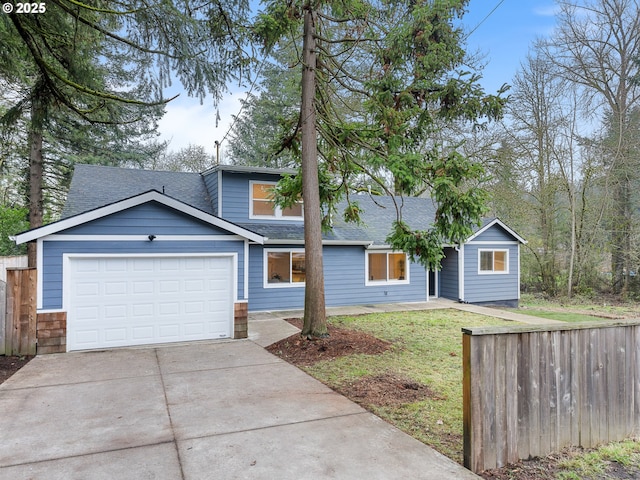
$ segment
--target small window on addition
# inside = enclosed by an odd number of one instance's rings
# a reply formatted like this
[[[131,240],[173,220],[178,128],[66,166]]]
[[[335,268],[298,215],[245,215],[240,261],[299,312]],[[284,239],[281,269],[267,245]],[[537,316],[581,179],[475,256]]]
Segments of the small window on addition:
[[[508,273],[508,250],[479,250],[479,273],[485,274],[488,273]]]

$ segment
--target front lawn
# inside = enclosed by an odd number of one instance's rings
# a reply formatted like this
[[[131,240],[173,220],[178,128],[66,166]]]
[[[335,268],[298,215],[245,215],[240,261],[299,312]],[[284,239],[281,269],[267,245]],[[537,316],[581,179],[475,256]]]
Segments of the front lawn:
[[[329,319],[331,338],[314,342],[305,341],[296,335],[270,346],[270,351],[295,364],[316,378],[412,436],[461,464],[463,451],[462,392],[462,327],[515,325],[511,322],[451,309],[401,312],[335,317]],[[613,479],[636,478],[640,471],[640,444],[633,442],[620,442],[588,453],[576,448],[482,473],[483,478],[498,480],[581,479]],[[617,452],[613,458],[610,451]]]
[[[429,311],[385,313],[346,317],[330,317],[331,325],[365,332],[392,343],[392,348],[380,355],[348,355],[302,368],[332,388],[349,396],[349,392],[361,379],[389,376],[396,378],[406,378],[407,382],[428,387],[429,393],[424,400],[397,405],[377,401],[373,405],[361,400],[365,407],[409,434],[462,464],[462,327],[514,324],[506,321],[454,310],[433,310]]]

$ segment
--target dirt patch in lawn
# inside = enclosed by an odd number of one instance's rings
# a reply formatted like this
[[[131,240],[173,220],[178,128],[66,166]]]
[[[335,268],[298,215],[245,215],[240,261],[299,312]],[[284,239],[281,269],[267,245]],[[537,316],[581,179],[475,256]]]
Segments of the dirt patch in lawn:
[[[34,357],[28,356],[0,356],[0,384],[2,383],[10,377],[16,372],[30,361]]]
[[[355,402],[364,405],[372,405],[384,407],[389,406],[398,406],[404,404],[416,402],[428,398],[439,398],[428,386],[404,377],[390,373],[386,373],[379,375],[362,377],[356,381],[339,388],[338,391]]]
[[[357,354],[378,355],[385,352],[392,347],[392,343],[377,338],[364,332],[336,327],[328,324],[329,338],[310,341],[302,338],[299,334],[293,335],[266,348],[270,352],[297,366],[310,366],[320,361],[329,360],[348,355]],[[364,406],[397,406],[422,400],[426,398],[439,398],[428,386],[394,373],[383,373],[376,375],[365,376],[339,387],[337,391],[351,400]],[[297,327],[302,329],[302,319],[287,319],[287,321]]]

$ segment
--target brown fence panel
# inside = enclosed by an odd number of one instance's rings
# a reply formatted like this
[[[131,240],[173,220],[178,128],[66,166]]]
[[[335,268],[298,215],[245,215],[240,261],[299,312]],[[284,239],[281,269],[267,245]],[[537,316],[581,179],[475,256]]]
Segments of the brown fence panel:
[[[36,288],[37,274],[35,268],[25,269],[7,269],[6,322],[6,342],[5,354],[10,355],[36,355],[36,315],[37,311],[36,300]]]
[[[570,445],[588,447],[633,436],[640,432],[640,321],[624,321],[540,326],[491,327],[463,329],[464,464],[475,473],[531,457],[542,456]]]
[[[0,355],[5,355],[8,341],[7,342],[6,300],[6,282],[0,279]]]

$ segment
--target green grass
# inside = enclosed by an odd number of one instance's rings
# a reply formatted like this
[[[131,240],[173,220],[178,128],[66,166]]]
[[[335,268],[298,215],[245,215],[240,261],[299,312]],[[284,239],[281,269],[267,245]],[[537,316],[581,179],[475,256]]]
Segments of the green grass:
[[[364,376],[385,373],[399,374],[429,386],[435,393],[437,397],[397,407],[372,407],[372,411],[404,431],[462,464],[462,327],[514,324],[501,320],[454,310],[432,310],[430,311],[375,314],[350,317],[333,317],[329,320],[333,325],[364,331],[382,339],[393,342],[393,348],[381,355],[352,355],[318,363],[312,367],[304,368],[308,373],[335,389]]]
[[[338,391],[343,386],[364,376],[388,373],[405,376],[415,381],[428,385],[435,395],[429,399],[396,407],[370,407],[372,412],[419,440],[459,463],[462,463],[462,436],[463,432],[462,413],[462,339],[461,328],[498,325],[513,325],[513,322],[449,309],[414,312],[403,312],[334,317],[329,318],[330,323],[337,326],[364,331],[382,339],[393,342],[393,347],[382,355],[351,355],[318,363],[305,369],[308,373]],[[560,480],[620,478],[633,478],[607,476],[607,469],[614,462],[630,468],[630,472],[637,472],[640,479],[640,443],[629,441],[610,444],[590,452],[565,455],[559,465],[560,471],[555,477]],[[577,317],[567,319],[571,312],[552,312],[554,316],[545,317],[578,322]],[[517,469],[511,473],[513,479],[518,478]],[[549,313],[541,310],[541,315]]]
[[[539,317],[556,320],[567,322],[590,322],[607,320],[607,318],[586,314],[571,312],[561,312],[544,310],[528,309],[522,309],[518,313]]]
[[[568,458],[560,462],[559,467],[563,470],[556,475],[559,480],[581,480],[615,478],[607,475],[607,471],[614,462],[632,470],[636,470],[636,475],[640,473],[640,443],[630,440],[627,441],[617,442],[605,445],[589,452],[572,455]]]
[[[520,305],[524,313],[529,313],[525,310],[549,312],[553,311],[574,312],[585,314],[590,314],[595,317],[614,318],[640,318],[640,303],[636,302],[624,302],[614,299],[610,299],[603,297],[596,300],[582,297],[550,299],[541,298],[541,297],[529,294],[523,294],[520,300]]]

